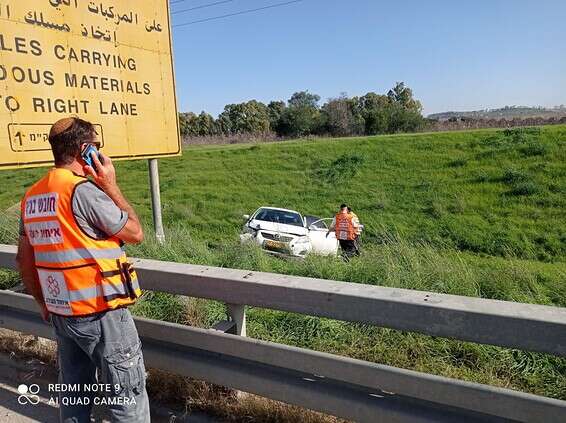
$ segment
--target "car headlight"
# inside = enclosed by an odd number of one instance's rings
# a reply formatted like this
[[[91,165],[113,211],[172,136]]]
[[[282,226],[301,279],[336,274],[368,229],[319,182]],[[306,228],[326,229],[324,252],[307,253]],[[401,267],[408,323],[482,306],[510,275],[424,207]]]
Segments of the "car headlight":
[[[257,236],[258,229],[255,229],[250,226],[246,225],[245,227],[244,225],[244,233],[249,234],[254,237]]]

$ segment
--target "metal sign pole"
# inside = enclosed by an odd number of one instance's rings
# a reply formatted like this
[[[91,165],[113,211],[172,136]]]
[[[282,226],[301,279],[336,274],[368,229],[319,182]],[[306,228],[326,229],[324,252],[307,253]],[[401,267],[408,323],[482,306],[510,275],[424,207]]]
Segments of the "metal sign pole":
[[[153,216],[153,222],[157,241],[161,244],[165,242],[165,237],[162,220],[161,205],[160,192],[159,177],[158,164],[157,159],[148,159],[152,206]]]

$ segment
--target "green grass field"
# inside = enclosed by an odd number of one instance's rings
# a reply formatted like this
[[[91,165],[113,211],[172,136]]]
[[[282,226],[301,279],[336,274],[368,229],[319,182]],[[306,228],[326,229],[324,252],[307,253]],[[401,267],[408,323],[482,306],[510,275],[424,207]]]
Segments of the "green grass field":
[[[142,245],[129,248],[132,255],[169,260],[283,273],[513,301],[566,306],[566,126],[499,131],[492,130],[309,141],[305,140],[268,144],[185,148],[183,158],[160,160],[160,168],[164,217],[169,237],[165,246],[158,246],[150,236]],[[566,360],[543,355],[455,341],[293,314],[253,308],[249,312],[249,332],[250,336],[437,374],[513,388],[566,400]],[[342,201],[351,205],[366,226],[363,255],[347,264],[335,258],[310,257],[303,261],[283,260],[267,256],[256,248],[239,246],[238,237],[244,215],[263,205],[281,206],[329,218]],[[189,309],[176,297],[153,293],[136,306],[136,312],[158,318],[207,326],[224,316],[222,305],[208,301],[193,301]],[[146,223],[149,233],[151,214],[146,163],[126,162],[117,165],[120,184]],[[0,207],[5,210],[16,203],[26,188],[45,171],[36,169],[0,172]],[[0,223],[0,242],[14,242],[15,217],[8,212]],[[4,285],[13,282],[13,276],[4,276]]]

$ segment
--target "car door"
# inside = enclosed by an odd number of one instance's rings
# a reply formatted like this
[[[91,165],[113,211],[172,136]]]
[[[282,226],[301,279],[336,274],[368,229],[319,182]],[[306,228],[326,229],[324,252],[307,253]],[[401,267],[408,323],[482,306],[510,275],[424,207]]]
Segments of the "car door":
[[[312,247],[312,252],[321,255],[336,255],[338,251],[338,242],[333,231],[328,234],[328,227],[333,219],[319,219],[309,224],[308,228],[309,232],[309,237]]]

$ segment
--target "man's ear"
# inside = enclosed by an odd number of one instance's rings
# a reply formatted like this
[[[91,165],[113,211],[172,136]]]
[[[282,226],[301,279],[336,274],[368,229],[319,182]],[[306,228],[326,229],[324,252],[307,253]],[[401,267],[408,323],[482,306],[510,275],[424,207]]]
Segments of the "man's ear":
[[[82,152],[85,144],[81,144],[81,146],[78,154],[75,158],[76,162],[83,166],[83,167],[87,165],[87,164],[83,158],[82,156]]]

